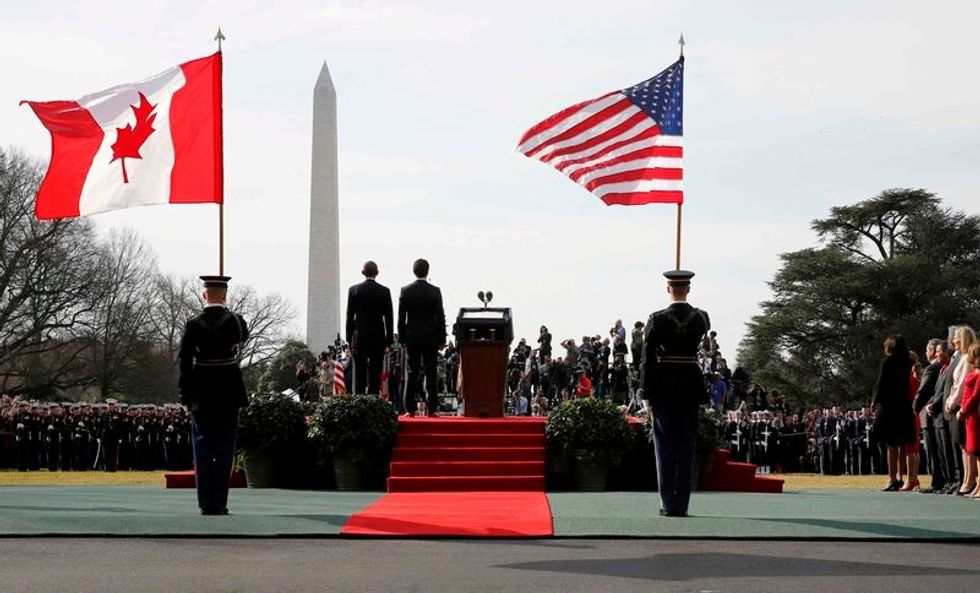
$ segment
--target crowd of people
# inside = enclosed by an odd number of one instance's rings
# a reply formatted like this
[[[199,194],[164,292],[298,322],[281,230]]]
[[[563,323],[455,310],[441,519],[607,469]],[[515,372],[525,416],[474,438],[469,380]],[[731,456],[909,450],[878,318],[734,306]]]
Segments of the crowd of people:
[[[753,382],[745,368],[729,369],[713,331],[705,337],[698,356],[723,442],[735,460],[755,463],[761,472],[813,472],[831,475],[888,474],[888,490],[924,489],[951,494],[979,495],[980,416],[980,343],[971,327],[955,327],[949,340],[931,339],[925,350],[926,364],[922,365],[901,336],[890,336],[885,345],[886,357],[871,408],[790,411],[781,395]],[[52,471],[191,468],[190,415],[182,405],[129,405],[109,400],[104,403],[43,403],[5,395],[0,402],[0,464],[26,471],[46,468]],[[550,331],[543,325],[533,348],[528,339],[519,339],[507,364],[505,412],[509,415],[543,415],[560,402],[571,398],[598,397],[612,399],[629,414],[644,415],[645,405],[638,391],[644,324],[636,321],[629,333],[618,319],[606,335],[590,335],[561,341],[556,351]],[[354,391],[350,346],[339,341],[330,351],[321,353],[315,369],[299,362],[296,373],[298,395],[308,401]],[[381,392],[404,412],[408,366],[406,352],[396,336],[384,355]],[[455,413],[459,408],[459,351],[451,342],[438,352],[437,379],[441,413]],[[918,475],[932,475],[931,485],[920,485]]]
[[[129,405],[110,399],[103,403],[60,403],[29,401],[17,396],[4,395],[0,400],[0,466],[26,471],[45,469],[50,471],[119,470],[186,470],[192,467],[190,415],[184,407],[177,404],[159,406],[153,404]]]

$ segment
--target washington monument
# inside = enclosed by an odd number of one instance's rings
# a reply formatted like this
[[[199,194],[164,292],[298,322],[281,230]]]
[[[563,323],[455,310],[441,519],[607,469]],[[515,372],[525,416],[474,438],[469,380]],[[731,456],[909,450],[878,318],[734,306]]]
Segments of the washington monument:
[[[338,153],[336,99],[336,92],[327,66],[324,62],[314,88],[312,128],[312,149],[307,326],[306,334],[308,346],[315,355],[324,351],[334,342],[340,329],[338,178]]]

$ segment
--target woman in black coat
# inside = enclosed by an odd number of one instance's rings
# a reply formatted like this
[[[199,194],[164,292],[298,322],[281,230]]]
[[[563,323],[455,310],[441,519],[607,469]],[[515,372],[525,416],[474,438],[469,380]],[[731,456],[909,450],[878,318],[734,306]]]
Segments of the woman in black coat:
[[[873,402],[876,409],[874,429],[877,439],[885,443],[887,447],[887,468],[890,481],[883,491],[894,491],[902,488],[902,483],[898,478],[899,457],[905,446],[914,442],[915,438],[914,414],[909,396],[909,387],[912,365],[908,343],[903,336],[895,334],[887,337],[884,343],[884,351],[885,357],[881,365]]]

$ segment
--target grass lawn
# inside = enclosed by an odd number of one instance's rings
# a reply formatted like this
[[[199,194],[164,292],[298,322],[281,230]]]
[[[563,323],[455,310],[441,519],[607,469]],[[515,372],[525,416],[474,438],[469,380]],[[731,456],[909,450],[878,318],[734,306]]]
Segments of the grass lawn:
[[[106,486],[113,485],[140,486],[147,485],[164,487],[164,471],[123,471],[112,473],[97,471],[63,472],[50,472],[46,470],[41,470],[30,472],[21,472],[10,469],[0,469],[0,486],[87,486],[91,485]]]
[[[124,471],[113,473],[108,473],[97,471],[75,472],[50,472],[43,470],[32,472],[20,472],[8,469],[0,469],[0,486],[74,486],[93,485],[106,486],[115,485],[138,486],[158,486],[162,488],[164,484],[164,471]],[[886,478],[878,475],[864,476],[825,476],[818,474],[771,474],[771,476],[785,479],[784,490],[817,489],[838,489],[877,490],[885,485]],[[923,483],[927,483],[927,476],[919,478]]]

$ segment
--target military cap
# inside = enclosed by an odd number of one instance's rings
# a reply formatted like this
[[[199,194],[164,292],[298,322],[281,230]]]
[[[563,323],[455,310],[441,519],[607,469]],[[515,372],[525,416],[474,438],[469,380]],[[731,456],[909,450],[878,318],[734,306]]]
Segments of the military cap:
[[[227,276],[217,275],[203,275],[199,277],[203,281],[205,288],[227,288],[229,282],[231,278]]]
[[[670,270],[663,273],[664,277],[668,279],[668,284],[672,286],[685,286],[690,285],[691,279],[695,274],[694,272],[683,270]]]
[[[114,398],[107,398],[105,401],[106,404],[118,404],[118,400]]]

